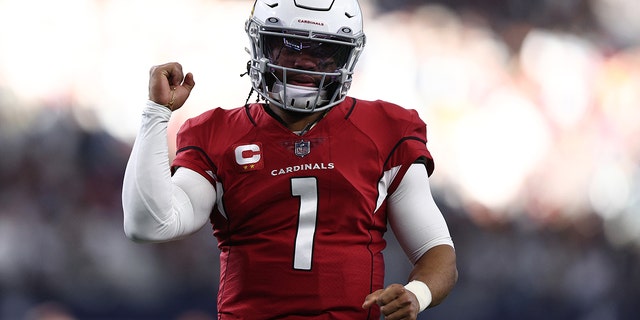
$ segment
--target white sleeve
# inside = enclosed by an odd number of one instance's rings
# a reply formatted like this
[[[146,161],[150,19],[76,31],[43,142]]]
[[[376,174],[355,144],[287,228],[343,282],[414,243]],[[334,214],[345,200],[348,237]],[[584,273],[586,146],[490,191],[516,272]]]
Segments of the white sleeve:
[[[411,165],[397,188],[388,198],[388,216],[390,225],[399,243],[412,263],[416,263],[419,258],[430,249],[439,245],[449,245],[453,247],[453,243],[446,222],[431,193],[427,170],[423,164],[417,163]]]
[[[205,225],[216,200],[216,194],[213,185],[205,178],[196,172],[186,168],[180,168],[171,176],[168,152],[167,127],[171,112],[168,108],[149,101],[143,111],[141,128],[137,136],[125,171],[122,194],[122,199],[124,214],[124,229],[126,236],[135,241],[156,242],[177,239],[195,232]]]

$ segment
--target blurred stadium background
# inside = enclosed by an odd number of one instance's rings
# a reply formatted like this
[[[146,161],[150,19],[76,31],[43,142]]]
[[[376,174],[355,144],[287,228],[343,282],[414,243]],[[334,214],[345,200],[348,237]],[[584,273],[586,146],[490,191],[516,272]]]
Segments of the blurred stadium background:
[[[421,315],[421,319],[564,319],[597,320],[638,319],[640,295],[640,2],[636,0],[494,0],[478,1],[362,0],[368,41],[350,94],[365,99],[385,99],[419,111],[429,125],[430,147],[436,159],[434,192],[448,220],[458,252],[460,277],[457,287],[443,304]],[[187,105],[173,116],[170,129],[172,136],[184,119],[216,106],[233,107],[242,105],[249,90],[249,79],[239,77],[248,58],[243,24],[250,11],[252,0],[57,0],[0,0],[0,301],[0,319],[175,319],[179,320],[214,319],[218,271],[216,243],[207,227],[188,240],[158,245],[136,245],[123,236],[120,191],[123,172],[146,98],[149,66],[176,60],[195,75],[197,84]],[[388,281],[404,281],[409,264],[391,236],[387,254]]]

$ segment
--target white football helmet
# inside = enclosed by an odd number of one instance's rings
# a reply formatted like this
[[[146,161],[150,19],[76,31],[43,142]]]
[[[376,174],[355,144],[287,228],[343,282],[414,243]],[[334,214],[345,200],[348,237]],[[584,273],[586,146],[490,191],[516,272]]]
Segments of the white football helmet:
[[[253,89],[265,100],[283,109],[300,112],[313,112],[325,110],[343,101],[350,87],[354,68],[365,43],[361,10],[357,0],[256,0],[250,19],[245,23],[245,30],[249,37],[251,45],[250,50],[251,58],[248,69]],[[276,54],[280,56],[280,51],[300,52],[304,49],[315,57],[330,61],[324,69],[320,67],[310,68],[296,68],[289,66],[278,65]],[[314,85],[298,85],[290,79],[301,76],[314,79]]]

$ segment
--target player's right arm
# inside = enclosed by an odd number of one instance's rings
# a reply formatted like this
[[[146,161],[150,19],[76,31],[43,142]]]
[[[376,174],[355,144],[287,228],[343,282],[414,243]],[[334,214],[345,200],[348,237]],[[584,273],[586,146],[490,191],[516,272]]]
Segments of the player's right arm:
[[[195,84],[191,72],[184,77],[179,63],[170,63],[153,67],[150,72],[149,89],[149,100],[143,111],[141,127],[136,138],[125,173],[123,185],[122,198],[124,214],[124,228],[126,236],[135,241],[157,242],[181,238],[198,230],[205,224],[216,201],[215,190],[209,181],[195,171],[185,168],[179,168],[172,177],[170,170],[167,139],[167,126],[172,111],[181,107],[189,96],[191,90]]]

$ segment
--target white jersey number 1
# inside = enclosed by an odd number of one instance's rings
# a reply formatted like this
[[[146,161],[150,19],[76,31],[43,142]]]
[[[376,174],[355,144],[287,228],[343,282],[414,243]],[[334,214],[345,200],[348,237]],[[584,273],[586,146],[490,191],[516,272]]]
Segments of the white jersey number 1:
[[[293,264],[293,268],[297,270],[311,270],[313,252],[314,238],[316,228],[318,204],[318,198],[317,181],[315,177],[305,177],[303,178],[291,178],[291,185],[292,195],[300,198],[300,204],[298,216],[298,227],[295,240],[295,244]]]

